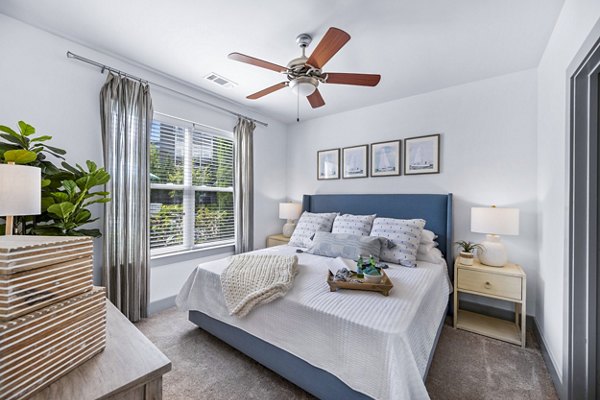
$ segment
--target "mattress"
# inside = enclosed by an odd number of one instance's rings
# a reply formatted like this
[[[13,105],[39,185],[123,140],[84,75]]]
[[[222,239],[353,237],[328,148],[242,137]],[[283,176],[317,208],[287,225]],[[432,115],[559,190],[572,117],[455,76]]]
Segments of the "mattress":
[[[318,368],[324,369],[341,380],[351,388],[377,399],[429,399],[424,382],[429,356],[433,350],[437,329],[445,311],[452,288],[447,273],[445,261],[438,264],[419,262],[417,268],[408,268],[390,264],[386,272],[395,285],[387,298],[376,292],[348,291],[330,292],[326,280],[328,268],[334,259],[303,253],[298,254],[299,270],[292,288],[285,297],[257,307],[244,318],[230,316],[224,302],[219,276],[229,263],[229,257],[202,264],[188,277],[177,298],[177,304],[181,311],[195,310],[247,332],[288,352]],[[296,254],[296,248],[289,246],[279,246],[256,251],[287,255]]]

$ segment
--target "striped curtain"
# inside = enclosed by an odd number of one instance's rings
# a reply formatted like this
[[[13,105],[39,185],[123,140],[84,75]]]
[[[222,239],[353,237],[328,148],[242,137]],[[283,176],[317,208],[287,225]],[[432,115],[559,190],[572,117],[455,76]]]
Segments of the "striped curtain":
[[[240,117],[234,129],[234,182],[235,250],[235,254],[247,252],[253,250],[253,133],[256,125],[253,121]]]
[[[148,216],[149,194],[149,136],[153,115],[153,109],[149,86],[144,83],[110,73],[100,93],[101,117],[105,168],[112,176],[106,188],[113,200],[105,205],[104,238],[102,283],[107,289],[108,298],[127,317],[132,321],[147,317],[149,274],[149,257]]]

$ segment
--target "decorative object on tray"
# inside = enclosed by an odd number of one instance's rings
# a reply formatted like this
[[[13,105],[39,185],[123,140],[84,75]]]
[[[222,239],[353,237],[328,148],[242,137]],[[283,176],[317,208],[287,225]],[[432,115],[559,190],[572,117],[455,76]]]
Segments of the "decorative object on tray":
[[[401,140],[395,140],[393,141],[374,143],[371,144],[371,177],[395,176],[400,175],[400,165]]]
[[[6,164],[0,164],[0,216],[4,216],[6,221],[5,230],[5,235],[12,235],[14,230],[14,216],[23,216],[40,214],[41,197],[41,168],[22,165],[16,165],[14,161],[10,161]],[[11,158],[9,155],[8,159],[18,159],[17,157]]]
[[[404,175],[435,174],[440,173],[440,134],[429,135],[409,138],[404,140]]]
[[[515,208],[499,208],[493,206],[491,207],[473,207],[471,210],[471,232],[486,233],[486,240],[480,244],[483,248],[478,250],[478,257],[481,263],[489,266],[498,267],[502,267],[508,263],[508,257],[506,249],[499,235],[519,235],[519,209]]]
[[[289,203],[279,203],[279,218],[288,220],[284,225],[282,234],[286,237],[291,237],[296,226],[296,221],[300,216],[302,212],[302,205],[298,203],[287,202]]]
[[[481,244],[474,243],[467,241],[462,240],[454,243],[460,250],[459,260],[458,261],[460,264],[469,266],[473,264],[474,257],[473,252],[476,250],[486,251]]]
[[[105,342],[106,306],[105,288],[92,288],[93,246],[92,238],[84,236],[41,236],[15,235],[11,236],[0,236],[0,399],[20,399],[46,386],[104,349]]]
[[[317,179],[322,180],[339,179],[340,177],[339,171],[340,167],[340,148],[336,149],[322,150],[317,152]]]
[[[343,157],[343,179],[358,178],[364,178],[368,176],[368,145],[362,145],[358,146],[348,147],[342,149]]]

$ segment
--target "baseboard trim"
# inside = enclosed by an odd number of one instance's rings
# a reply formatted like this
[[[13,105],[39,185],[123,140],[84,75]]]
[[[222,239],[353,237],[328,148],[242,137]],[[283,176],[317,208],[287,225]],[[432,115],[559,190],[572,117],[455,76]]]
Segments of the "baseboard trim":
[[[567,400],[566,391],[559,376],[552,360],[548,352],[545,340],[539,329],[536,318],[528,314],[526,318],[528,325],[532,327],[532,331],[539,345],[542,356],[558,395],[561,400]],[[470,311],[480,313],[494,317],[507,320],[513,320],[515,314],[511,311],[468,301],[460,301],[460,308]]]
[[[567,400],[567,393],[566,386],[562,382],[557,372],[552,359],[548,351],[545,339],[540,330],[536,320],[533,317],[532,329],[533,327],[533,333],[540,346],[540,348],[543,358],[553,382],[558,395],[561,400]]]
[[[175,306],[175,302],[176,296],[175,295],[152,302],[151,302],[148,307],[148,315],[151,315],[159,312],[171,307]]]

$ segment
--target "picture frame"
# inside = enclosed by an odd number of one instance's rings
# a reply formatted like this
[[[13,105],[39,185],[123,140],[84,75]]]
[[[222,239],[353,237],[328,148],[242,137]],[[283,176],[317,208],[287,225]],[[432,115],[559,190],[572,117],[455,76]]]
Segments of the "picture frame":
[[[331,180],[340,178],[340,149],[338,148],[336,149],[330,149],[317,151],[317,180]]]
[[[440,173],[440,134],[433,134],[431,135],[419,136],[404,139],[404,175],[413,175],[436,174]]]
[[[397,176],[401,175],[401,140],[390,141],[373,143],[370,145],[371,149],[371,165],[370,169],[371,173],[371,177]]]
[[[369,165],[368,160],[368,145],[360,145],[343,148],[342,151],[342,161],[343,159],[342,178],[347,179],[364,178],[368,177],[368,169]]]

